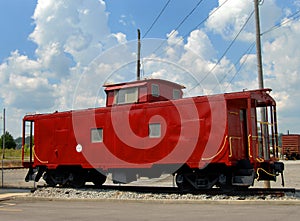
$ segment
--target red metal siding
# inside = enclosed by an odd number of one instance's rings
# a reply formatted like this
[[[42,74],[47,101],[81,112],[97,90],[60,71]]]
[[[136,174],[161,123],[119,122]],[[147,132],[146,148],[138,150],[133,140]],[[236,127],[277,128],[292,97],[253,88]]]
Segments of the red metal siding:
[[[248,134],[252,126],[253,136],[257,135],[255,126],[256,122],[255,111],[249,109],[249,100],[252,95],[260,92],[242,92],[228,95],[205,96],[168,101],[124,105],[84,110],[31,116],[30,119],[35,121],[35,153],[34,166],[45,165],[51,168],[61,165],[80,165],[84,168],[100,168],[104,169],[119,168],[147,168],[155,164],[182,164],[186,163],[192,168],[201,168],[211,163],[223,163],[229,166],[233,164],[238,160],[251,157],[251,162],[256,159],[255,155],[247,156],[250,152],[255,154],[255,144],[248,148]],[[161,124],[161,137],[149,138],[149,123]],[[103,128],[103,142],[91,143],[91,129]],[[249,111],[241,119],[241,110]],[[269,96],[265,95],[263,99],[273,99]]]
[[[283,152],[284,154],[288,152],[289,150],[290,154],[292,153],[300,153],[300,135],[294,134],[292,135],[282,135],[282,144]]]
[[[149,167],[153,164],[182,164],[186,162],[192,167],[197,167],[213,161],[228,163],[228,151],[225,137],[226,133],[226,127],[217,128],[214,136],[210,136],[213,131],[212,115],[217,116],[226,116],[225,101],[208,101],[205,97],[194,99],[187,99],[157,103],[150,103],[131,105],[123,105],[114,107],[63,113],[50,115],[41,115],[35,119],[35,135],[36,139],[35,150],[35,165],[41,165],[45,164],[52,168],[61,165],[80,165],[84,167],[117,168],[142,168]],[[103,128],[103,143],[91,143],[91,137],[90,132],[92,128]],[[149,138],[149,123],[161,123],[161,138]],[[76,152],[77,143],[82,146],[82,152]],[[224,110],[224,114],[220,114],[220,107]],[[212,109],[215,113],[211,113]]]

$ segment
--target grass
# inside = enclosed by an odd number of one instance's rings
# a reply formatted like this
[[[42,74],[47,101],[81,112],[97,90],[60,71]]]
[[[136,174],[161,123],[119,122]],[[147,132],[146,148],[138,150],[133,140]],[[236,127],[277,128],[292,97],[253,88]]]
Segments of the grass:
[[[3,151],[2,149],[0,150],[1,154],[1,162],[3,159],[3,166],[6,167],[18,167],[22,166],[22,150],[20,149],[5,149],[4,152],[4,158],[3,155]],[[27,152],[25,148],[25,158],[29,158],[29,149]]]
[[[22,155],[22,151],[21,149],[15,150],[17,149],[5,149],[4,152],[4,159],[14,159],[12,160],[20,159],[21,161]],[[1,154],[3,157],[3,150],[1,150]]]

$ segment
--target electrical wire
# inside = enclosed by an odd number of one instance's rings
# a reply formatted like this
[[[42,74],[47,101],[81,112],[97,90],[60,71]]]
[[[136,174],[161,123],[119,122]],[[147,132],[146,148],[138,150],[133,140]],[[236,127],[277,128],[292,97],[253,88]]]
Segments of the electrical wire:
[[[228,52],[240,34],[244,29],[246,25],[254,14],[254,10],[250,15],[241,29],[229,45],[217,62],[214,66],[204,77],[204,78],[191,89],[189,90],[192,90],[204,81],[209,75],[217,66]],[[236,63],[235,66],[236,66],[242,57],[246,54],[247,54],[246,58],[245,58],[232,78],[225,89],[225,91],[239,73],[241,69],[245,63],[249,55],[249,52],[252,51],[252,50],[256,43],[252,43],[246,51],[240,58]],[[179,24],[171,33],[169,36],[170,37],[181,27],[186,20],[190,17],[203,1],[204,0],[200,0],[195,6],[184,18]],[[215,13],[229,0],[226,0],[217,8],[210,14],[192,29],[185,35],[182,37],[185,38],[189,35],[191,31],[197,29]],[[165,4],[165,5],[150,27],[147,31],[143,37],[143,38],[149,33],[152,28],[164,11],[170,2],[170,0]],[[277,25],[264,32],[263,34],[264,34],[271,31],[275,28],[278,28]],[[154,54],[160,47],[161,49],[162,45],[168,40],[166,40],[154,50]],[[175,43],[175,45],[179,44],[181,42],[181,38],[179,41]],[[291,16],[289,17],[292,17],[296,14],[300,12],[299,10],[298,12]],[[227,75],[225,75],[221,81],[225,79]],[[230,72],[231,72],[233,68],[229,71]],[[284,23],[280,24],[283,25]]]
[[[194,30],[198,29],[201,25],[205,22],[214,14],[228,2],[230,0],[226,0],[220,5],[204,19],[187,33],[188,34],[184,35],[184,38],[186,38],[190,33],[191,32]]]
[[[296,15],[300,13],[300,10],[297,11],[293,14],[291,16],[287,17],[287,20],[281,23],[278,23],[276,24],[272,27],[262,33],[261,32],[261,36],[277,29],[282,27],[284,25],[295,20],[300,17],[300,15],[296,16]]]
[[[243,66],[247,59],[249,55],[249,54],[252,50],[255,45],[255,42],[253,42],[247,49],[237,60],[234,65],[232,65],[231,69],[225,74],[219,82],[219,84],[223,82],[225,80],[229,73],[231,73],[234,69],[239,64],[241,59],[242,59],[243,56],[247,54],[246,58],[244,60],[240,66],[239,70],[235,73],[233,77],[230,81],[225,89],[225,92],[228,87],[230,83],[231,83],[238,73],[241,67]],[[215,90],[218,85],[217,85],[211,90]]]
[[[245,58],[241,64],[238,69],[229,82],[224,90],[225,92],[227,89],[234,79],[239,73],[242,68],[246,62],[250,54],[250,53],[253,49],[255,45],[255,42],[253,42],[246,51],[240,58],[239,60],[246,54],[247,54]],[[238,61],[235,66],[236,66],[239,61]]]
[[[150,31],[158,20],[169,4],[171,0],[168,0],[158,15],[151,25],[146,32],[142,38],[145,38]]]
[[[246,62],[250,54],[250,53],[253,49],[255,45],[255,42],[253,42],[248,48],[245,53],[241,56],[235,64],[234,67],[236,67],[238,63],[243,56],[247,54],[247,55],[241,64],[238,69],[229,82],[224,90],[226,91],[229,86],[235,78],[239,73],[242,68]],[[293,14],[287,18],[287,20],[281,23],[278,23],[261,34],[261,36],[266,34],[277,29],[282,27],[284,25],[295,20],[300,17],[300,15],[296,16],[296,15],[300,13],[300,9]],[[222,78],[221,82],[226,78],[227,74]],[[233,69],[233,68],[228,72],[230,73]]]
[[[218,6],[215,10],[204,19],[196,26],[189,31],[188,32],[187,34],[183,36],[183,39],[186,38],[193,30],[197,29],[206,21],[222,7],[230,0],[225,0],[222,4]],[[167,42],[168,39],[165,40],[152,52],[155,53],[162,47],[165,42]],[[182,40],[182,39],[180,39],[173,45],[175,46],[179,44]],[[158,54],[158,56],[164,53],[163,51],[162,53]],[[169,50],[168,48],[167,51]],[[175,33],[174,31],[173,33]]]
[[[187,15],[171,33],[169,36],[169,39],[181,26],[193,13],[199,6],[203,1],[204,0],[200,0],[194,7]]]
[[[201,81],[197,83],[194,87],[189,90],[190,91],[192,90],[202,83],[213,71],[225,56],[228,52],[229,50],[237,39],[238,37],[244,29],[247,24],[252,16],[253,16],[254,12],[254,10],[253,10],[242,27],[241,28],[240,30],[235,37],[231,42],[220,58],[218,60],[214,66],[213,66],[209,72],[207,72],[205,76],[201,79]]]

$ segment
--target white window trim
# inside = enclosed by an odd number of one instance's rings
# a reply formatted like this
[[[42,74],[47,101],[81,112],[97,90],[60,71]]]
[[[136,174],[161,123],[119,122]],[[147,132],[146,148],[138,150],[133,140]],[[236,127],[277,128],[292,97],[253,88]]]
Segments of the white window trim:
[[[91,139],[91,143],[102,143],[103,141],[103,128],[92,128],[90,132]]]
[[[138,87],[133,87],[135,88],[131,88],[121,89],[115,92],[114,103],[115,104],[121,104],[136,103],[138,100]],[[124,96],[124,101],[120,102],[119,99],[120,92],[121,93],[125,93],[123,94]],[[129,100],[129,95],[133,95],[133,99],[131,100]],[[134,92],[132,93],[128,93],[128,91],[129,91],[131,90]]]
[[[149,138],[160,138],[161,136],[161,124],[159,123],[150,123],[149,126]]]
[[[173,89],[173,99],[180,99],[180,90],[176,89]],[[175,95],[176,95],[176,96],[175,97]],[[177,97],[177,95],[178,95],[178,96]]]
[[[151,92],[152,96],[157,97],[161,96],[160,95],[159,85],[157,84],[152,84],[151,87]]]

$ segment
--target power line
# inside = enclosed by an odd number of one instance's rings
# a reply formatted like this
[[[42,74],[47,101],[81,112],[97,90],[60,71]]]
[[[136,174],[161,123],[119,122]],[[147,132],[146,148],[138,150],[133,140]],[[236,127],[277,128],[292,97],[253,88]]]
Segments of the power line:
[[[188,18],[189,17],[193,14],[193,13],[203,1],[204,0],[200,0],[194,7],[187,15],[172,32],[169,36],[170,37],[175,33]]]
[[[237,65],[237,64],[244,55],[246,54],[246,57],[245,58],[239,67],[236,72],[231,79],[224,90],[225,92],[234,79],[240,72],[240,71],[246,62],[250,54],[250,53],[253,49],[255,45],[255,42],[253,42],[248,48],[246,51],[239,59],[236,63],[235,66]]]
[[[237,66],[238,63],[243,56],[247,54],[247,55],[239,67],[236,72],[233,76],[224,90],[226,91],[226,90],[232,82],[234,79],[239,73],[246,62],[250,54],[250,53],[253,49],[255,45],[255,42],[253,42],[246,51],[238,60],[235,64],[234,66]],[[284,22],[278,23],[273,26],[267,30],[260,34],[262,35],[266,34],[277,29],[282,27],[284,25],[295,20],[300,17],[300,15],[296,15],[300,13],[300,10],[299,10],[295,12],[295,13],[288,17],[287,18]],[[225,79],[227,75],[225,75],[221,81],[221,82]],[[230,73],[232,70],[232,69],[228,72]]]
[[[188,36],[190,33],[191,32],[196,29],[197,29],[206,21],[221,8],[229,1],[227,0],[225,1],[213,11],[210,13],[212,14],[210,14],[192,29],[184,36],[184,38]]]
[[[249,54],[255,45],[255,42],[253,42],[247,49],[237,60],[231,68],[222,78],[219,82],[219,84],[223,82],[225,80],[229,73],[231,73],[233,71],[234,67],[236,67],[239,63],[242,57],[246,54],[247,54],[247,55],[246,59],[242,62],[242,65],[241,63],[239,70],[243,64],[244,64],[247,59],[249,55]],[[237,72],[236,72],[233,77],[230,81],[230,84],[237,74]],[[212,89],[213,91],[217,86],[217,85]],[[227,85],[226,90],[227,88],[230,85]]]
[[[244,29],[247,24],[252,16],[253,16],[254,12],[254,10],[253,10],[242,27],[241,28],[240,30],[235,37],[231,42],[220,58],[219,58],[217,62],[206,75],[202,78],[200,82],[199,82],[192,88],[189,90],[193,90],[195,88],[205,80],[213,71],[221,61],[227,53],[237,39],[240,34]]]
[[[194,30],[197,29],[206,21],[215,13],[229,1],[230,0],[226,0],[220,5],[210,14],[192,29],[185,35],[182,37],[185,38]],[[158,51],[167,40],[165,40],[152,52],[154,53]],[[174,46],[178,45],[181,41],[181,39],[179,39],[175,44]],[[160,56],[163,52],[160,54],[159,54]],[[169,50],[168,48],[167,50]]]
[[[283,22],[275,24],[275,25],[262,33],[260,34],[262,35],[266,34],[277,29],[282,27],[284,25],[295,20],[300,17],[300,15],[296,16],[296,15],[300,13],[300,10],[297,11],[293,14],[291,16],[287,17],[287,20]]]
[[[158,20],[162,14],[165,10],[166,8],[169,4],[171,0],[168,0],[158,15],[151,25],[146,32],[142,38],[145,38],[146,36],[150,31],[155,24]]]
[[[246,62],[250,54],[250,53],[253,49],[255,45],[255,42],[253,42],[248,48],[244,54],[238,59],[234,66],[237,66],[238,63],[244,55],[246,55],[245,59],[243,61],[240,65],[236,72],[233,76],[224,90],[226,91],[226,90],[235,78],[240,72],[242,68]],[[273,26],[261,34],[262,35],[266,34],[277,29],[282,27],[284,25],[295,20],[300,17],[300,15],[296,16],[296,15],[300,13],[300,10],[299,10],[295,12],[295,13],[288,17],[287,18],[284,22],[278,23]],[[221,82],[225,79],[227,75],[225,75],[221,81]],[[229,73],[231,72],[233,68],[229,71]]]

